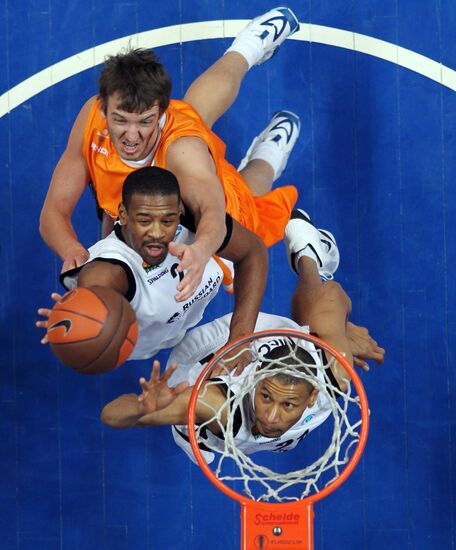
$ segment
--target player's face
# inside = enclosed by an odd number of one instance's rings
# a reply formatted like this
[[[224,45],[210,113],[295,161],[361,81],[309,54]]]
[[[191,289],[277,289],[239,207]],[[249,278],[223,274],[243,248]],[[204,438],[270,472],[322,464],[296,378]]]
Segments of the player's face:
[[[106,114],[107,124],[112,143],[120,156],[125,160],[136,161],[144,159],[151,151],[159,138],[159,119],[161,115],[158,102],[149,109],[141,113],[131,113],[118,108],[121,103],[119,94],[115,93],[108,98]]]
[[[148,265],[155,266],[163,262],[168,253],[168,244],[173,240],[180,218],[180,207],[178,197],[174,195],[145,195],[133,193],[127,210],[122,204],[119,209],[119,218],[122,225],[122,232],[126,243],[138,253]]]
[[[256,389],[254,398],[256,419],[255,426],[257,432],[266,437],[274,438],[282,435],[294,425],[300,418],[307,407],[313,406],[317,396],[317,390],[312,391],[309,395],[307,384],[299,383],[292,385],[283,385],[274,378],[266,378],[259,383]]]

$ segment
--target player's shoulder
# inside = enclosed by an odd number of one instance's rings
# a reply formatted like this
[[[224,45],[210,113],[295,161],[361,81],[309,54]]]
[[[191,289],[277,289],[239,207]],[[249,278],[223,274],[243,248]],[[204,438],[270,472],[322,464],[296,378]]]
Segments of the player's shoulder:
[[[98,256],[105,256],[111,254],[122,257],[123,259],[130,260],[137,256],[137,253],[118,236],[118,230],[113,230],[108,236],[96,242],[89,248],[90,258],[92,259]]]
[[[183,165],[186,166],[189,164],[194,167],[195,163],[189,163],[187,158],[183,155],[209,155],[208,146],[202,137],[198,135],[192,135],[181,135],[168,146],[166,160],[168,165],[179,166]]]
[[[79,125],[84,126],[88,120],[91,113],[95,105],[99,106],[99,101],[97,96],[93,96],[87,100],[81,108],[77,117],[76,121]]]

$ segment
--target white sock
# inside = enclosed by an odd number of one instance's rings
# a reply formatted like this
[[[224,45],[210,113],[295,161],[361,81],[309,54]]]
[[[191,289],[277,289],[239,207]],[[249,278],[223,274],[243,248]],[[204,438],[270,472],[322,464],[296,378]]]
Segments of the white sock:
[[[276,142],[270,140],[268,141],[260,142],[253,150],[249,157],[249,161],[257,159],[263,160],[267,162],[272,168],[274,172],[274,182],[277,178],[279,173],[282,167],[284,156],[283,152],[278,146]]]
[[[242,55],[245,59],[249,66],[249,70],[253,66],[259,62],[264,54],[264,50],[261,44],[261,40],[257,37],[245,37],[240,36],[235,39],[230,47],[226,50],[225,54],[231,52],[236,52]]]

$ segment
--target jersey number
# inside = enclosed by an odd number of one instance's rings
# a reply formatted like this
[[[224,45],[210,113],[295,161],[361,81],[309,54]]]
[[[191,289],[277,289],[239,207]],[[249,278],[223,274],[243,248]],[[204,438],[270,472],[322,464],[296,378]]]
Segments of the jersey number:
[[[179,283],[184,277],[184,273],[182,272],[177,272],[177,268],[179,264],[176,263],[171,266],[170,272],[173,278],[179,277]]]
[[[308,428],[299,438],[295,439],[290,439],[281,443],[275,447],[274,452],[282,452],[286,451],[289,446],[296,442],[296,444],[306,437],[310,430]]]

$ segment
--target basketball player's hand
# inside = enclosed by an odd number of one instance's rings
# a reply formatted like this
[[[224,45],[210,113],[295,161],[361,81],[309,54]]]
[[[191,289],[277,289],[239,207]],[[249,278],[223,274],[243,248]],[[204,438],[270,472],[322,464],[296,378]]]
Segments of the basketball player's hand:
[[[189,385],[186,381],[180,383],[175,387],[171,388],[167,385],[170,377],[176,369],[176,365],[171,366],[160,376],[160,361],[154,360],[150,378],[147,382],[146,378],[141,377],[139,382],[143,392],[139,395],[138,400],[143,407],[146,413],[152,413],[165,408],[171,404],[181,393],[187,389]]]
[[[36,326],[43,329],[47,330],[48,324],[48,320],[51,313],[52,309],[46,308],[40,308],[36,311],[39,315],[45,318],[45,320],[41,320],[36,322]],[[51,298],[56,302],[60,302],[62,298],[61,294],[56,293],[52,293]],[[44,337],[40,340],[41,344],[47,344],[48,342],[47,332]]]
[[[192,296],[202,279],[204,270],[210,257],[196,242],[190,245],[179,243],[169,242],[169,252],[180,260],[177,270],[179,277],[179,282],[177,286],[178,293],[175,298],[177,302],[185,301]]]
[[[379,365],[383,363],[385,354],[384,348],[379,347],[377,343],[370,335],[367,328],[356,325],[348,321],[347,325],[346,334],[349,341],[353,356],[354,364],[366,371],[369,371],[369,366],[366,360],[374,360]]]
[[[248,364],[252,361],[252,356],[250,350],[246,349],[242,350],[245,346],[242,345],[234,349],[224,356],[223,360],[218,363],[212,371],[211,376],[217,376],[227,374],[229,371],[236,375],[240,375]]]
[[[72,249],[71,249],[67,255],[63,259],[63,265],[60,273],[65,273],[65,272],[84,265],[89,258],[89,253],[83,246],[79,244]]]

